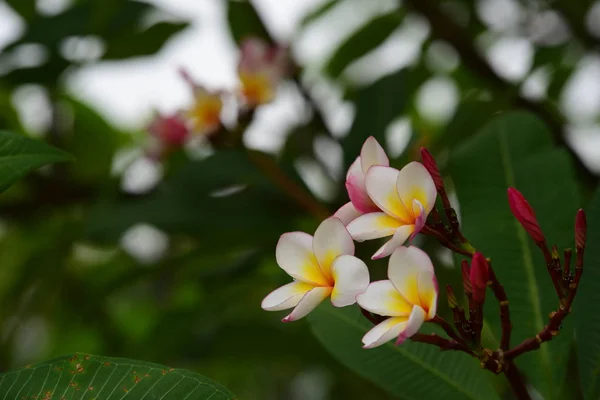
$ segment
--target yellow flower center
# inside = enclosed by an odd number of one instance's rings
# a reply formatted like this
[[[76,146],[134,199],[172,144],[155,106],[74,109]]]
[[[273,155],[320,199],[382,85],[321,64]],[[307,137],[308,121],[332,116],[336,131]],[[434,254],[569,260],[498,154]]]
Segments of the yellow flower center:
[[[240,73],[240,79],[242,86],[242,94],[246,100],[250,105],[258,105],[268,103],[272,101],[274,96],[274,90],[269,79],[265,74],[261,73],[256,74]]]

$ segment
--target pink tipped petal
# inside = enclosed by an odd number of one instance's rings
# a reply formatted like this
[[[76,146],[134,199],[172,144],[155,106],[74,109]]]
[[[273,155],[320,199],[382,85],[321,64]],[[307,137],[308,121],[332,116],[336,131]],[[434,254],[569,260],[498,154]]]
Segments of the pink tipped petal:
[[[265,310],[270,311],[277,311],[292,308],[296,306],[307,292],[314,288],[314,286],[301,282],[292,282],[275,290],[265,297],[260,306]]]
[[[334,216],[340,219],[344,225],[347,225],[362,214],[353,206],[352,202],[348,202],[337,210]]]
[[[269,49],[268,43],[258,38],[246,38],[241,45],[241,57],[239,65],[239,70],[253,72],[262,67],[265,62]]]
[[[358,295],[364,292],[369,284],[369,271],[366,265],[362,260],[350,255],[341,255],[335,259],[332,265],[332,273],[335,283],[331,296],[331,301],[334,306],[339,307],[347,306],[355,303]]]
[[[374,165],[389,166],[389,160],[385,152],[385,151],[375,138],[371,136],[365,142],[362,147],[360,155],[362,171],[366,174],[369,168]]]
[[[374,212],[366,214],[360,216],[351,222],[347,227],[349,232],[354,240],[361,242],[367,240],[375,239],[393,235],[401,225],[399,221],[382,212]]]
[[[365,184],[367,192],[372,200],[378,207],[389,215],[394,217],[404,222],[405,224],[412,223],[412,217],[400,198],[396,189],[396,182],[398,178],[399,171],[391,167],[377,166],[372,166],[365,175]]]
[[[368,195],[365,185],[365,178],[361,166],[361,159],[359,156],[351,165],[347,173],[345,185],[350,199],[357,210],[362,213],[366,213],[379,210],[378,208]]]
[[[405,225],[398,228],[395,232],[392,238],[383,245],[372,257],[373,261],[374,260],[386,257],[393,253],[395,249],[396,249],[404,244],[414,231],[414,225]]]
[[[423,271],[418,274],[417,283],[421,307],[427,311],[426,321],[435,317],[437,310],[437,299],[439,290],[436,276],[431,272]]]
[[[437,193],[434,182],[431,176],[424,166],[418,162],[411,162],[404,167],[398,174],[396,185],[397,191],[404,204],[412,204],[414,199],[418,200],[423,206],[427,216],[434,206]]]
[[[418,274],[423,271],[427,272],[434,273],[433,266],[429,257],[425,252],[413,246],[408,247],[400,247],[396,249],[390,257],[388,269],[388,276],[390,280],[396,288],[404,297],[409,302],[416,305],[421,304],[418,288]]]
[[[371,282],[365,292],[357,296],[357,302],[361,308],[376,314],[384,316],[409,316],[413,307],[401,296],[397,290],[389,280]]]
[[[411,235],[409,240],[412,241],[417,234],[421,231],[424,226],[426,222],[427,215],[426,214],[423,206],[418,200],[414,199],[413,202],[413,215],[415,216],[415,220],[414,229]]]
[[[394,318],[389,318],[375,326],[362,338],[363,346],[365,348],[374,348],[380,346],[397,337],[405,328],[407,324],[407,317],[392,317]]]
[[[325,299],[331,294],[332,288],[330,287],[315,287],[304,295],[292,312],[281,321],[284,322],[290,322],[295,321],[305,316],[313,310]]]
[[[355,250],[353,241],[351,236],[343,224],[341,220],[335,217],[330,217],[322,222],[316,230],[313,241],[313,250],[323,274],[329,279],[331,278],[331,265],[335,258],[341,255],[353,255]]]
[[[313,240],[312,236],[302,232],[292,232],[281,235],[276,248],[276,259],[279,266],[293,278],[315,286],[323,286],[328,284],[328,281],[322,272],[314,255],[312,246]]]
[[[412,312],[409,317],[404,330],[400,334],[396,342],[396,345],[400,345],[407,339],[417,333],[420,328],[425,320],[427,314],[422,308],[418,306],[414,306]]]

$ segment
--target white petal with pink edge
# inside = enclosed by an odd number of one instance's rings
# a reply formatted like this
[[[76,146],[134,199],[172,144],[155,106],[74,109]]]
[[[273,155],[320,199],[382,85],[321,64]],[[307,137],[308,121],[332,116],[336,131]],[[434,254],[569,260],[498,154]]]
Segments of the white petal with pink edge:
[[[330,287],[315,287],[304,295],[292,312],[289,315],[282,319],[282,322],[290,322],[295,321],[305,316],[313,310],[325,299],[331,294],[332,288]]]
[[[366,213],[379,210],[375,203],[372,200],[367,192],[365,185],[365,177],[361,165],[361,159],[359,156],[351,165],[347,173],[346,178],[345,186],[347,190],[349,198],[354,205],[356,209],[362,213]]]
[[[399,171],[391,167],[377,166],[371,166],[365,176],[365,184],[367,192],[372,200],[378,207],[389,215],[394,217],[400,220],[406,224],[412,223],[412,217],[400,198],[396,189],[396,182],[398,177]]]
[[[437,300],[439,289],[437,279],[434,273],[427,271],[421,271],[418,275],[417,282],[420,301],[422,309],[428,310],[426,319],[429,320],[434,318],[437,311]]]
[[[408,247],[399,247],[393,253],[390,258],[388,266],[388,276],[390,280],[400,293],[412,304],[420,304],[420,299],[418,289],[418,276],[420,272],[427,272],[434,273],[433,266],[429,257],[425,252],[413,246]]]
[[[307,292],[314,288],[314,286],[301,282],[295,281],[280,287],[272,292],[263,299],[261,306],[264,310],[271,311],[277,311],[292,308],[296,306]]]
[[[414,199],[418,200],[423,205],[427,215],[431,211],[435,204],[437,193],[434,182],[426,168],[420,162],[411,162],[401,169],[397,177],[396,188],[401,200],[407,205],[411,204]]]
[[[313,237],[303,232],[292,232],[281,235],[276,248],[276,259],[279,266],[294,279],[317,286],[327,285],[328,281],[322,272],[314,255],[312,246],[313,242]]]
[[[363,215],[353,206],[352,202],[348,202],[337,210],[333,216],[340,219],[344,225],[347,225],[361,215]]]
[[[405,328],[407,324],[407,317],[393,317],[385,320],[374,327],[368,332],[365,335],[362,339],[364,345],[363,348],[374,348],[383,345],[391,340],[396,339]]]
[[[332,274],[335,284],[331,296],[331,301],[334,306],[339,307],[347,306],[355,303],[358,295],[365,292],[369,284],[369,271],[365,263],[356,257],[349,255],[341,255],[335,259],[332,265]]]
[[[398,228],[394,233],[393,237],[384,244],[372,257],[373,260],[383,258],[393,253],[395,249],[404,244],[414,231],[414,225],[405,225]]]
[[[370,283],[365,292],[357,296],[357,302],[361,308],[376,314],[384,316],[407,316],[411,313],[413,306],[404,299],[389,280],[383,280]]]
[[[422,204],[418,200],[414,199],[412,204],[412,208],[413,214],[415,218],[414,223],[414,229],[411,235],[409,240],[412,241],[414,237],[421,231],[425,224],[427,216],[424,208]]]
[[[371,166],[377,165],[384,166],[389,166],[389,160],[386,154],[384,149],[382,147],[372,135],[364,143],[362,147],[360,155],[361,165],[363,173],[367,172]]]
[[[353,239],[361,242],[367,240],[379,238],[393,235],[401,225],[399,221],[382,212],[374,212],[372,213],[364,214],[358,217],[349,224],[348,224],[347,228]]]
[[[425,320],[427,314],[422,308],[418,306],[414,306],[412,311],[409,317],[404,330],[400,334],[397,339],[396,344],[398,345],[403,343],[407,339],[414,335],[420,329],[422,325]]]
[[[330,217],[321,222],[315,233],[313,240],[313,250],[320,267],[325,276],[329,279],[331,278],[331,265],[334,259],[341,255],[353,255],[355,250],[354,243],[351,236],[343,224],[341,220],[335,217]]]

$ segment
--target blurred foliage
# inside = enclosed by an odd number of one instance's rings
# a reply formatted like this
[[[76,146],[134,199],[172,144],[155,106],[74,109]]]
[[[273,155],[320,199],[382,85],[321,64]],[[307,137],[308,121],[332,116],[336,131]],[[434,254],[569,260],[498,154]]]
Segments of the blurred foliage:
[[[346,6],[370,16],[315,65],[293,60],[289,85],[304,98],[296,113],[307,117],[288,131],[280,149],[272,155],[236,143],[215,144],[199,157],[185,150],[172,155],[161,167],[165,178],[144,194],[123,190],[123,172],[132,161],[122,154],[142,147],[146,132],[123,129],[69,91],[66,83],[72,74],[85,66],[155,56],[167,42],[190,25],[185,16],[172,16],[149,2],[126,0],[76,0],[55,14],[42,13],[35,0],[6,0],[24,23],[23,33],[0,51],[0,186],[4,187],[36,168],[74,156],[73,162],[56,164],[28,175],[0,195],[0,368],[2,372],[77,352],[144,360],[189,369],[221,383],[242,399],[322,399],[507,398],[505,384],[479,371],[474,360],[416,344],[363,351],[359,339],[367,328],[354,309],[335,310],[324,304],[306,321],[282,325],[277,315],[261,311],[259,304],[267,293],[288,280],[275,263],[274,248],[281,233],[298,230],[312,232],[324,213],[332,213],[347,200],[343,176],[368,136],[375,136],[394,155],[390,163],[397,168],[415,158],[424,144],[436,155],[458,198],[465,231],[475,245],[489,253],[514,307],[515,343],[542,328],[555,304],[549,300],[550,283],[536,251],[509,215],[505,189],[513,184],[530,199],[550,240],[570,247],[573,215],[596,190],[597,179],[565,141],[568,122],[557,104],[580,59],[597,52],[599,40],[587,31],[584,21],[592,2],[517,2],[525,11],[516,33],[529,33],[538,13],[555,11],[569,27],[569,38],[551,46],[535,40],[532,68],[547,67],[550,77],[546,95],[536,100],[522,94],[522,81],[507,81],[494,70],[480,51],[481,42],[511,34],[492,29],[477,13],[477,2],[465,0],[421,0],[360,2],[351,0],[323,1],[305,15],[289,44],[293,55],[303,34],[320,23],[334,23]],[[575,304],[579,318],[566,324],[558,338],[518,361],[527,379],[547,399],[597,399],[600,352],[596,312],[598,272],[591,266]],[[222,18],[234,43],[253,35],[274,42],[278,39],[251,1],[228,1]],[[48,97],[50,121],[41,132],[29,132],[14,102],[15,93],[26,85],[38,88]],[[421,90],[436,77],[450,81],[457,91],[457,106],[445,118],[423,113]],[[376,54],[400,33],[416,29],[414,25],[423,24],[426,38],[409,37],[418,47],[412,62],[384,60]],[[335,131],[332,114],[317,95],[320,83],[333,86],[340,94],[339,101],[355,111],[346,133]],[[140,236],[129,240],[134,228],[149,225],[159,230],[165,249],[153,257],[139,257],[125,243],[151,241]],[[297,164],[307,162],[324,176],[325,196],[308,183]],[[590,243],[599,240],[599,198],[597,194],[589,207]],[[14,55],[32,44],[44,55],[36,65],[19,65]],[[444,258],[439,245],[418,237],[439,266]],[[357,79],[356,65],[370,59],[373,72]],[[456,270],[452,266],[439,272],[441,282],[456,280]],[[498,331],[498,320],[486,321],[487,341]],[[80,53],[66,51],[75,39],[89,44]],[[358,254],[371,255],[378,244],[357,245]],[[393,129],[401,117],[409,123],[404,137]],[[385,261],[372,262],[372,276],[383,275]],[[600,261],[597,247],[586,256],[590,265]],[[12,157],[9,150],[18,144],[28,156]],[[341,155],[337,174],[330,164],[337,150]],[[326,155],[318,150],[328,141]],[[451,53],[438,52],[442,43]]]

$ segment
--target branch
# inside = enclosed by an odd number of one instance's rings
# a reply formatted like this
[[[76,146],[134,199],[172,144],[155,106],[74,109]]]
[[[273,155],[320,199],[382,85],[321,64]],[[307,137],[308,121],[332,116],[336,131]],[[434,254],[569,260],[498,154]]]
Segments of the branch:
[[[472,356],[475,354],[466,346],[453,340],[449,340],[442,337],[433,333],[427,334],[418,333],[409,338],[412,342],[427,343],[439,347],[441,351],[452,350],[461,351],[466,353]]]
[[[488,283],[499,303],[500,309],[500,316],[502,328],[502,333],[500,346],[501,350],[506,351],[510,348],[510,340],[512,328],[511,318],[510,320],[509,302],[505,291],[503,285],[501,285],[492,267],[491,261],[488,260],[489,276],[490,281]]]

